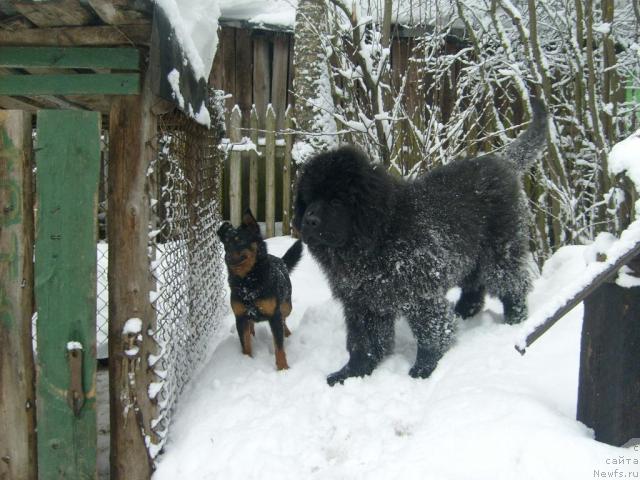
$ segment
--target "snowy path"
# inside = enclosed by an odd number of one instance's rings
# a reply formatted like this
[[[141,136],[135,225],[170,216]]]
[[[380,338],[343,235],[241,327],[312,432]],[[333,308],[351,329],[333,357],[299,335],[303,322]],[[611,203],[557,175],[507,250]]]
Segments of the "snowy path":
[[[288,322],[293,334],[285,344],[291,370],[275,372],[271,335],[266,324],[257,325],[253,359],[241,355],[231,315],[211,356],[181,400],[167,447],[153,480],[232,479],[488,479],[591,479],[596,471],[614,472],[611,458],[640,458],[640,452],[619,449],[595,442],[587,428],[574,420],[578,371],[581,306],[576,309],[530,349],[524,358],[513,349],[518,327],[502,326],[499,303],[490,301],[485,311],[461,326],[456,344],[445,356],[430,379],[417,381],[407,375],[415,354],[415,343],[405,322],[398,322],[395,353],[383,362],[370,378],[348,380],[343,386],[327,387],[325,376],[343,365],[347,358],[341,308],[331,297],[325,278],[307,254],[293,275],[293,312]],[[539,281],[529,299],[532,310],[580,269],[580,247],[569,247],[549,269],[554,278]],[[283,237],[269,241],[270,252],[280,256],[292,241]],[[619,471],[638,472],[639,466],[619,466]]]

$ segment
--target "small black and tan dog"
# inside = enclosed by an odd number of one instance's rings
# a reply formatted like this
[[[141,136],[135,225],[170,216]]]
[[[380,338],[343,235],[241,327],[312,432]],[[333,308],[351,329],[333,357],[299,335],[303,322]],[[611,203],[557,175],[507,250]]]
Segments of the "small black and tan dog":
[[[271,329],[274,341],[276,366],[278,370],[289,369],[284,348],[284,337],[289,336],[290,332],[286,325],[286,319],[292,310],[291,295],[292,290],[289,274],[300,260],[302,252],[302,244],[300,240],[296,241],[281,258],[268,254],[266,244],[261,235],[259,227],[250,209],[244,212],[241,225],[235,229],[228,221],[222,224],[216,233],[225,247],[225,260],[228,270],[228,277],[231,293],[230,298],[243,353],[252,356],[251,336],[255,334],[254,323],[260,321],[268,321]]]

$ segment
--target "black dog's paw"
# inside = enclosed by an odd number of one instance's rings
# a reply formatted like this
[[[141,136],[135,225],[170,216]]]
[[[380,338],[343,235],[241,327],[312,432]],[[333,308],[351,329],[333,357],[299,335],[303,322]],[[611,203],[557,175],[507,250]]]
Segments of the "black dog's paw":
[[[419,364],[421,365],[416,364],[409,370],[409,375],[414,378],[428,378],[435,369],[437,365],[437,362],[430,362],[425,364]]]
[[[337,383],[343,384],[345,379],[349,378],[350,376],[347,370],[346,366],[342,368],[342,369],[327,376],[327,382],[329,386],[333,386]]]
[[[363,377],[371,374],[377,364],[372,360],[355,362],[351,359],[342,369],[327,376],[327,382],[329,386],[333,386],[337,383],[343,384],[347,378],[356,377]]]

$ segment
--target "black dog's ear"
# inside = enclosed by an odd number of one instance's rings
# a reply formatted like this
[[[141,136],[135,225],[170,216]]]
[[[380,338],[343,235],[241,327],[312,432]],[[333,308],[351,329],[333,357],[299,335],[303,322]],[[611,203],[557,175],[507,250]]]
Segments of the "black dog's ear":
[[[217,231],[217,234],[220,240],[224,242],[224,241],[228,235],[229,231],[232,227],[230,223],[225,221],[221,225]]]
[[[242,224],[248,228],[251,233],[255,235],[260,236],[260,229],[258,224],[249,207],[244,212],[242,218]]]

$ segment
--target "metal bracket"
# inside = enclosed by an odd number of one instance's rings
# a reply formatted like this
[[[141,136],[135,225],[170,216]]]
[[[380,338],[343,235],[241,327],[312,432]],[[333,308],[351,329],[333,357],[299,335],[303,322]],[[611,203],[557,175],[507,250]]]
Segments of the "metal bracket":
[[[67,346],[67,357],[70,375],[69,388],[67,394],[67,401],[75,416],[78,417],[85,402],[85,398],[82,386],[82,347],[79,345],[75,346]]]

